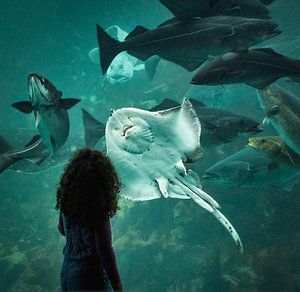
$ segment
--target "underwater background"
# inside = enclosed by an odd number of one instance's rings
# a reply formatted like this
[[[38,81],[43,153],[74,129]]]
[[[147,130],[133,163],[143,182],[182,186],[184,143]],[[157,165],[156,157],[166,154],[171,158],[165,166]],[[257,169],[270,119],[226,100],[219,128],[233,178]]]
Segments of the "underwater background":
[[[290,192],[279,188],[255,187],[251,188],[227,187],[206,182],[202,187],[219,202],[223,211],[237,229],[244,244],[244,253],[240,254],[225,230],[213,217],[190,200],[163,199],[144,202],[133,202],[120,198],[121,209],[112,221],[113,242],[125,291],[271,291],[300,291],[300,186],[297,182]],[[0,66],[1,70],[0,87],[0,134],[15,148],[22,148],[36,132],[33,115],[23,115],[10,106],[14,102],[28,99],[27,76],[31,73],[41,74],[53,82],[65,97],[80,98],[81,102],[69,111],[71,126],[70,136],[65,146],[73,151],[84,146],[81,108],[85,108],[104,124],[111,108],[130,106],[147,109],[157,104],[167,97],[180,102],[190,85],[191,74],[173,64],[162,69],[152,82],[146,81],[124,85],[107,92],[102,87],[103,77],[98,65],[91,62],[88,55],[89,51],[97,46],[96,22],[105,28],[115,24],[129,32],[137,25],[153,28],[173,15],[156,0],[73,1],[0,0]],[[62,250],[65,239],[57,232],[58,214],[55,208],[56,185],[68,157],[62,155],[53,165],[36,173],[19,172],[12,168],[0,174],[0,291],[60,291],[60,270],[63,257]],[[258,103],[255,88],[239,84],[225,87],[196,87],[185,94],[208,105],[230,110],[262,122],[264,115]],[[300,59],[300,0],[277,0],[269,6],[273,21],[279,24],[282,34],[259,45],[275,47],[278,52]],[[206,169],[218,161],[243,148],[248,140],[242,138],[234,142],[205,149],[203,158],[190,166],[201,177]],[[284,86],[300,97],[300,85],[279,81]],[[276,134],[272,127],[264,126],[265,133]],[[104,149],[103,137],[96,148]]]

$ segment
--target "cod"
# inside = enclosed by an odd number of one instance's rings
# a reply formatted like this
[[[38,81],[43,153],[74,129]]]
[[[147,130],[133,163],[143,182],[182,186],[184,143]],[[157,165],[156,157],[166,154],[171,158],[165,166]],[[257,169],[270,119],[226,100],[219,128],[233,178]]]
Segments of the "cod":
[[[278,133],[281,138],[285,143],[290,148],[296,153],[300,156],[300,99],[291,93],[276,85],[272,85],[259,92],[257,96],[259,101],[260,105],[264,112],[266,117],[265,120],[270,122],[275,129]]]

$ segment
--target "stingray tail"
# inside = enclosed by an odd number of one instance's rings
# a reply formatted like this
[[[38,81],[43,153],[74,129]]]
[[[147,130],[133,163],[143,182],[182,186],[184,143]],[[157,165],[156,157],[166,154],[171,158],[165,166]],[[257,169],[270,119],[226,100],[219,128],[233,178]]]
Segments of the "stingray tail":
[[[119,41],[111,37],[103,28],[98,25],[97,26],[97,36],[99,48],[100,61],[102,72],[104,75],[106,73],[108,68],[113,60],[117,54],[119,54],[122,50],[119,45],[120,43]]]
[[[213,214],[220,223],[225,227],[232,237],[236,245],[241,253],[243,252],[243,246],[240,238],[236,230],[227,218],[223,215],[219,209],[220,207],[218,203],[209,195],[199,188],[198,188],[191,183],[186,181],[185,178],[178,176],[177,181],[182,189],[186,192],[186,194],[192,198],[197,204],[208,211]]]

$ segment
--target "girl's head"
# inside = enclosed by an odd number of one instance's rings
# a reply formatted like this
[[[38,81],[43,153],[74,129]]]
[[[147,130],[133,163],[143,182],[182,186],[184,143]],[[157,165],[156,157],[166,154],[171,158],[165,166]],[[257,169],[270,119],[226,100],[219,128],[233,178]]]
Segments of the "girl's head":
[[[87,149],[82,149],[77,151],[66,166],[62,175],[60,181],[57,191],[57,196],[56,209],[60,209],[68,218],[69,222],[73,224],[89,225],[106,217],[113,217],[119,208],[118,203],[118,195],[120,188],[120,182],[113,166],[109,158],[99,151]]]

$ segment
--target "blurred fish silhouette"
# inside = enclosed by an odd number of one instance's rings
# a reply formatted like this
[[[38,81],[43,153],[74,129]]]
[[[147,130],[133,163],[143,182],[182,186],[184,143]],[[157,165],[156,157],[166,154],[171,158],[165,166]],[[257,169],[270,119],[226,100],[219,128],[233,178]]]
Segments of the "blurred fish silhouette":
[[[33,110],[35,118],[35,124],[39,131],[43,142],[47,147],[52,155],[59,149],[61,148],[68,138],[70,125],[69,118],[67,110],[72,107],[80,101],[79,99],[71,98],[66,98],[62,99],[62,92],[57,90],[55,86],[50,81],[43,77],[36,74],[30,74],[28,77],[28,83],[29,97],[30,101],[25,101],[13,103],[12,106],[25,114],[30,114]]]
[[[234,187],[240,187],[266,189],[264,188],[271,187],[280,188],[286,191],[291,191],[299,178],[300,170],[296,168],[290,163],[286,163],[282,161],[278,161],[274,164],[274,158],[268,153],[252,147],[247,147],[233,154],[211,166],[204,174],[203,179],[208,182]]]
[[[107,154],[111,159],[120,177],[122,184],[121,195],[131,200],[142,201],[163,198],[193,199],[197,204],[215,216],[231,235],[239,249],[243,250],[239,235],[225,216],[221,213],[219,204],[209,195],[201,189],[198,176],[190,170],[186,170],[183,162],[193,162],[201,156],[200,141],[201,126],[198,118],[189,100],[184,100],[181,106],[158,112],[151,112],[133,108],[123,108],[112,112],[106,125],[105,135],[107,150]]]
[[[102,85],[105,87],[106,83],[117,84],[121,84],[125,83],[130,80],[133,76],[135,71],[145,70],[145,65],[136,58],[130,55],[125,52],[122,52],[115,57],[108,68]],[[119,41],[124,41],[128,34],[127,32],[116,25],[114,25],[105,30],[108,34],[114,38]],[[95,48],[89,51],[89,57],[92,62],[96,64],[100,64],[99,59],[99,48]]]

